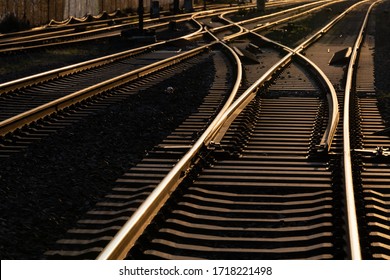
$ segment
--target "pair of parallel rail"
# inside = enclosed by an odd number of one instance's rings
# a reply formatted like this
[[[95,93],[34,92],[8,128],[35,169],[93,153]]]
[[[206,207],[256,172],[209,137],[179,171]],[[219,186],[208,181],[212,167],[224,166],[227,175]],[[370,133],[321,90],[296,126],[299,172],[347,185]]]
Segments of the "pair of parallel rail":
[[[206,29],[210,36],[214,38],[214,42],[206,47],[197,48],[182,55],[183,59],[189,55],[195,55],[215,45],[222,45],[235,60],[237,77],[229,98],[210,125],[188,151],[150,194],[98,257],[100,259],[124,259],[130,250],[137,251],[137,241],[147,227],[164,206],[179,185],[179,184],[188,180],[188,176],[193,176],[192,169],[197,166],[204,156],[205,151],[215,151],[215,157],[224,157],[225,151],[219,149],[226,146],[226,138],[231,136],[231,127],[240,122],[240,118],[249,111],[255,112],[259,110],[259,103],[269,103],[260,106],[266,110],[276,108],[282,112],[284,108],[289,108],[288,102],[301,102],[302,99],[291,99],[274,103],[267,99],[259,100],[257,95],[275,78],[275,73],[279,73],[294,61],[309,67],[311,72],[315,74],[326,95],[326,105],[318,105],[318,101],[307,99],[302,106],[306,109],[321,106],[327,107],[323,114],[329,118],[324,128],[319,129],[323,136],[316,140],[315,153],[326,154],[331,150],[333,140],[335,136],[340,116],[338,100],[334,87],[324,73],[312,62],[301,53],[328,31],[344,16],[356,6],[354,5],[318,32],[296,48],[292,49],[258,35],[256,32],[240,27],[240,34],[223,38],[228,42],[246,34],[259,38],[269,44],[275,45],[286,53],[284,57],[267,71],[254,83],[242,93],[238,95],[242,74],[242,68],[240,60],[235,51]],[[351,165],[349,141],[349,95],[351,91],[354,72],[358,50],[361,44],[370,11],[374,3],[368,11],[352,53],[348,70],[346,86],[346,96],[344,108],[343,130],[344,156],[344,176],[345,194],[348,211],[347,217],[348,223],[348,243],[350,250],[349,256],[354,259],[360,259],[361,255],[355,205],[351,171]],[[126,83],[143,75],[143,71],[148,74],[155,65],[129,73],[109,81],[109,83]],[[271,192],[257,195],[250,193],[243,195],[244,199],[253,195],[265,200],[259,204],[267,203],[267,199],[277,199],[273,203],[280,204],[279,197]],[[213,192],[203,186],[201,178],[199,187],[193,186],[189,188],[199,196],[199,192]],[[155,64],[167,66],[179,59],[175,57]],[[147,249],[148,255],[163,257],[162,253],[155,249]],[[328,176],[330,171],[326,171],[326,165],[319,163],[318,169],[325,168],[319,174]],[[76,93],[84,98],[84,92],[93,93],[96,86]],[[111,87],[106,81],[98,85],[100,91]],[[60,109],[62,104],[51,104],[53,111]],[[275,159],[275,165],[279,167],[287,164]],[[298,161],[290,164],[299,166],[306,163]],[[158,248],[170,245],[161,241]],[[267,136],[275,140],[275,133],[273,132]],[[201,236],[188,236],[184,238],[201,238]],[[321,253],[322,258],[330,257],[325,253]],[[299,119],[292,119],[290,123],[299,122]],[[227,160],[224,164],[236,166]],[[316,191],[317,196],[326,191]],[[17,126],[3,130],[8,132]],[[316,250],[316,244],[308,250]],[[62,75],[61,71],[68,70],[64,69],[54,75]],[[260,170],[256,169],[255,174],[261,174]],[[240,135],[244,135],[249,132],[242,131]],[[292,192],[286,196],[296,196]],[[324,247],[331,246],[326,241]],[[253,253],[251,249],[247,249],[248,253]],[[167,229],[168,235],[173,231]],[[65,101],[65,107],[69,106]],[[304,197],[305,193],[299,195]]]
[[[338,103],[335,89],[320,69],[299,53],[304,50],[334,25],[347,13],[355,7],[354,5],[305,42],[293,50],[289,50],[288,54],[248,89],[225,111],[221,111],[221,117],[216,117],[216,126],[211,126],[186,155],[162,181],[131,217],[100,255],[97,259],[116,259],[126,258],[129,251],[133,250],[137,251],[137,247],[148,247],[140,250],[144,253],[138,253],[144,259],[147,254],[157,257],[181,258],[192,254],[188,251],[209,251],[211,256],[220,257],[220,252],[240,254],[257,252],[266,255],[273,250],[258,249],[254,248],[256,242],[262,242],[261,238],[231,238],[215,237],[219,242],[209,244],[209,249],[205,246],[189,245],[192,239],[206,240],[208,238],[212,238],[213,234],[208,235],[186,234],[171,227],[159,229],[150,245],[136,244],[144,229],[149,225],[179,184],[186,178],[182,175],[189,172],[190,165],[194,165],[194,156],[205,146],[220,146],[220,142],[227,131],[225,123],[233,123],[235,119],[239,117],[241,112],[254,100],[259,89],[274,75],[275,71],[281,69],[291,62],[292,57],[296,56],[303,60],[317,72],[322,85],[327,87],[329,121],[320,145],[320,150],[329,151],[338,125],[339,118]],[[344,152],[344,165],[346,169],[344,173],[345,193],[347,207],[348,235],[348,243],[350,250],[349,256],[353,259],[361,259],[361,253],[355,206],[355,196],[352,183],[352,177],[349,173],[351,162],[349,144],[349,119],[344,117]],[[345,107],[344,116],[349,114],[349,95],[352,85],[352,80],[358,50],[361,44],[369,13],[374,3],[368,11],[352,53],[347,76]],[[223,189],[230,193],[231,181],[225,182],[226,187],[221,188],[224,184],[222,178],[229,175],[221,175],[216,183],[208,182],[212,185],[217,184],[220,188],[216,188],[214,192],[219,192]],[[205,188],[202,178],[208,178],[204,173],[196,181],[199,186],[190,184],[189,189],[201,189],[205,192],[211,192],[210,188]],[[249,250],[241,247],[234,249],[236,245],[222,245],[229,240],[234,243],[240,240],[251,244]],[[163,250],[172,247],[184,255],[170,255]],[[299,249],[309,252],[320,248],[315,245]],[[235,186],[242,186],[245,193],[245,182],[240,182]],[[240,202],[227,201],[228,205],[240,204]],[[210,206],[208,211],[220,211],[217,206],[214,210]],[[272,192],[263,197],[272,199]],[[294,237],[283,240],[294,242]],[[164,236],[163,232],[169,236],[165,239],[159,237]],[[270,242],[275,242],[279,239],[270,238]],[[332,245],[325,243],[321,244],[326,247]],[[231,250],[218,247],[226,246]],[[236,197],[240,200],[240,196],[237,192]],[[264,188],[267,189],[267,183],[264,183]],[[261,177],[253,179],[261,181]],[[224,227],[216,227],[222,231]],[[322,257],[326,257],[326,253],[322,253]],[[246,194],[250,197],[256,194]],[[238,180],[245,180],[232,176]],[[180,206],[185,202],[178,202]],[[233,190],[230,195],[235,195]],[[199,215],[194,214],[194,219]],[[133,252],[136,257],[138,252]],[[199,256],[195,253],[192,257]],[[178,242],[166,240],[178,240]],[[291,248],[293,252],[297,248]],[[285,252],[283,250],[279,252],[289,254]],[[259,214],[264,213],[259,210]],[[221,257],[226,258],[226,254]],[[176,216],[173,214],[168,217]],[[271,188],[271,191],[277,189]],[[194,207],[198,209],[199,205]]]

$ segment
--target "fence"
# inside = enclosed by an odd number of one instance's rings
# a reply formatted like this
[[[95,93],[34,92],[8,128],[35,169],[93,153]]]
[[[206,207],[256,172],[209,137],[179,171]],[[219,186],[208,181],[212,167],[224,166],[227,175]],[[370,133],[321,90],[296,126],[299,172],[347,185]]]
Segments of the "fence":
[[[6,15],[13,14],[20,20],[26,21],[32,26],[39,26],[47,23],[52,19],[60,21],[69,18],[70,16],[81,17],[87,14],[96,15],[103,11],[112,12],[119,9],[123,10],[131,8],[135,12],[138,6],[138,0],[0,0],[0,22]],[[164,10],[168,10],[173,3],[173,0],[159,0],[161,6]],[[151,0],[143,0],[145,12],[148,12],[151,6]],[[180,6],[182,6],[185,0],[180,0]]]

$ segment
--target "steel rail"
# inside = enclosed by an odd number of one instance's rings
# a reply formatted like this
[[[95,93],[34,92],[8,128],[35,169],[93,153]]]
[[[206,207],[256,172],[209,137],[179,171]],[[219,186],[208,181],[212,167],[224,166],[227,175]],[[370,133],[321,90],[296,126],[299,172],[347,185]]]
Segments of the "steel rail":
[[[322,80],[324,88],[326,88],[327,93],[326,97],[328,102],[328,115],[330,116],[330,120],[329,120],[326,128],[320,142],[317,147],[317,152],[329,152],[336,132],[340,117],[339,106],[337,95],[336,91],[333,85],[329,79],[325,74],[314,62],[310,60],[305,56],[300,53],[295,53],[299,58],[303,60],[314,69],[314,70]]]
[[[87,27],[97,25],[105,25],[110,24],[113,22],[122,22],[115,26],[106,27],[101,29],[109,29],[131,25],[135,25],[138,24],[138,16],[128,16],[124,17],[112,18],[103,20],[97,19],[91,22],[83,22],[82,20],[78,23],[71,24],[67,23],[71,19],[65,20],[58,25],[50,26],[51,25],[46,25],[40,28],[34,28],[34,29],[11,33],[0,34],[0,47],[7,44],[17,44],[17,41],[22,41],[27,42],[25,38],[31,37],[31,39],[40,38],[37,40],[43,40],[54,39],[50,37],[42,37],[47,34],[49,35],[60,34],[71,31],[71,29],[76,29],[82,27]],[[243,6],[219,5],[223,7],[213,7],[212,9],[205,11],[196,11],[184,14],[165,16],[163,17],[146,19],[144,23],[166,20],[172,20],[176,19],[183,20],[187,20],[181,18],[195,15],[210,16],[210,13],[214,14],[226,11],[233,13],[240,9],[249,9],[255,7],[254,3]],[[288,1],[279,1],[276,3],[267,3],[267,7],[280,6]],[[133,21],[125,24],[121,24],[128,21]],[[160,26],[168,24],[163,22]],[[24,37],[15,37],[22,35]],[[24,50],[29,49],[26,46]],[[9,37],[9,42],[6,41]],[[96,31],[96,29],[90,31]],[[63,38],[62,36],[57,38]],[[0,50],[1,53],[4,50]],[[156,27],[153,26],[149,28]],[[33,48],[37,46],[32,46]]]
[[[45,104],[18,115],[0,122],[0,136],[3,136],[13,131],[52,113],[56,112],[88,98],[124,84],[154,72],[175,64],[185,59],[189,58],[207,50],[217,42],[213,42],[205,46],[202,46],[197,48],[170,58],[165,59],[127,73],[81,90],[51,102]]]
[[[163,60],[130,72],[76,92],[40,106],[8,119],[0,122],[0,136],[3,136],[13,131],[50,114],[58,111],[83,100],[112,88],[139,78],[159,69],[163,68],[176,63],[181,60],[186,58],[194,53],[208,48],[214,45],[216,41],[174,57]],[[195,13],[192,18],[199,26],[199,30],[189,35],[183,36],[179,38],[161,42],[123,52],[84,62],[34,75],[2,84],[0,84],[0,94],[18,89],[81,71],[106,64],[153,48],[161,45],[183,39],[187,39],[198,34],[202,31],[203,27],[195,18],[200,13]]]
[[[254,99],[259,89],[266,84],[266,82],[270,81],[275,72],[282,68],[286,67],[291,61],[293,53],[289,53],[286,55],[268,70],[254,83],[234,102],[220,119],[219,121],[208,136],[205,141],[207,145],[212,144],[218,145],[223,137],[227,131],[230,125],[247,105]]]
[[[203,31],[203,26],[197,19],[197,17],[203,12],[198,12],[200,13],[195,13],[195,14],[191,16],[191,18],[195,23],[199,27],[198,30],[190,34],[182,36],[181,38],[186,39],[192,37],[194,37],[199,34]]]
[[[59,31],[70,31],[79,27],[99,25],[104,25],[109,24],[116,20],[123,21],[125,20],[128,21],[134,20],[139,17],[137,16],[130,16],[126,17],[114,18],[103,20],[99,20],[91,22],[83,23],[76,23],[71,25],[63,23],[64,24],[52,25],[48,24],[37,27],[27,30],[20,31],[8,33],[0,33],[0,41],[3,42],[17,40],[22,40],[29,37],[42,36],[53,34]]]
[[[295,49],[295,52],[300,52],[307,48],[308,47],[317,40],[325,33],[327,32],[338,22],[348,13],[355,8],[360,5],[371,0],[365,0],[358,2],[351,6],[338,16],[331,21],[324,27],[318,32],[317,31],[316,36],[313,36],[308,39]]]
[[[356,7],[370,0],[364,0],[353,5],[334,19],[316,34],[307,40],[302,43],[301,45],[294,49],[294,53],[304,59],[321,75],[327,86],[330,91],[327,95],[329,111],[329,116],[331,116],[331,120],[328,123],[327,127],[321,140],[319,146],[320,149],[327,152],[330,150],[332,142],[334,138],[339,120],[339,111],[338,100],[336,92],[332,84],[320,68],[307,58],[300,53],[307,48],[326,33],[344,17],[348,13]]]
[[[201,23],[197,19],[203,16],[208,16],[215,13],[215,10],[211,10],[207,11],[194,12],[191,18],[199,28],[195,32],[170,40],[157,42],[155,43],[110,55],[98,58],[75,64],[44,72],[19,79],[0,84],[0,95],[12,91],[47,81],[92,68],[107,64],[117,60],[123,59],[129,56],[138,54],[138,53],[152,49],[161,45],[183,39],[190,39],[202,33],[203,27]]]
[[[2,39],[22,40],[27,37],[32,36],[43,36],[48,33],[55,33],[56,31],[69,29],[68,30],[80,27],[99,25],[111,24],[113,22],[134,21],[129,23],[134,24],[138,23],[138,15],[133,15],[118,17],[114,17],[116,13],[106,14],[112,17],[104,20],[99,18],[103,15],[92,16],[94,19],[94,21],[88,22],[82,22],[70,24],[69,22],[72,17],[62,21],[57,21],[53,20],[50,22],[55,22],[55,25],[50,25],[50,23],[37,27],[27,30],[20,31],[8,33],[0,33],[0,41],[2,42],[6,41]],[[175,15],[170,15],[157,18],[150,18],[144,19],[144,22],[150,22],[162,20],[169,20],[173,19],[178,18],[188,17],[193,14],[199,13],[199,11],[196,11],[188,13]],[[236,9],[239,7],[222,4],[224,5],[218,5],[212,6],[211,10],[219,10],[223,11],[227,9]],[[148,17],[150,14],[145,12],[144,16]],[[254,5],[247,5],[247,7],[254,7]],[[198,9],[195,6],[194,9]],[[164,14],[161,11],[160,14]]]
[[[0,53],[14,51],[21,49],[26,50],[43,46],[52,46],[78,42],[91,40],[94,39],[107,38],[107,32],[118,32],[126,27],[139,24],[135,21],[131,23],[119,24],[114,26],[104,27],[96,29],[80,32],[76,34],[63,34],[59,36],[45,37],[29,40],[22,41],[22,40],[10,42],[0,42]],[[219,14],[222,11],[228,11],[235,12],[243,7],[236,6],[238,7],[229,7],[205,11],[191,13],[184,15],[169,16],[164,18],[152,19],[145,20],[145,23],[178,18],[177,22],[187,21],[189,18],[182,18],[192,14],[198,16],[207,17]],[[156,23],[152,26],[146,27],[146,29],[163,27],[168,25],[170,22],[164,22],[160,23]],[[71,28],[75,28],[89,25],[96,22],[86,22],[68,26]],[[65,41],[48,43],[37,45],[33,43],[40,42],[54,41],[66,38],[72,38],[71,40]],[[255,6],[253,5],[245,5],[245,10]],[[51,34],[56,34],[56,31],[52,31]],[[117,36],[119,33],[115,33],[113,36]],[[60,34],[65,31],[58,31]]]
[[[348,69],[345,93],[344,108],[343,130],[344,170],[344,178],[347,206],[348,232],[351,256],[352,259],[357,260],[361,259],[361,252],[358,229],[353,187],[352,170],[350,147],[349,124],[349,112],[350,94],[354,71],[356,64],[357,53],[362,42],[365,29],[367,25],[369,13],[374,5],[381,1],[377,1],[370,6],[368,10],[355,44]],[[336,131],[339,118],[338,105],[336,93],[332,84],[319,67],[318,67],[312,62],[300,53],[320,37],[316,37],[316,35],[321,36],[331,28],[343,17],[350,11],[357,6],[366,2],[367,0],[355,4],[341,14],[322,29],[314,36],[308,39],[294,50],[294,53],[307,62],[310,63],[323,78],[331,92],[328,96],[329,110],[329,115],[332,116],[332,121],[328,123],[326,130],[321,140],[320,147],[329,151],[332,141]],[[251,33],[256,34],[252,30]]]
[[[80,32],[73,34],[60,35],[49,37],[40,38],[27,41],[17,42],[4,43],[0,43],[0,53],[4,53],[12,51],[22,50],[26,50],[45,46],[46,47],[80,42],[110,37],[115,36],[120,36],[120,31],[130,27],[131,24],[121,24],[119,25],[113,26]],[[153,25],[144,28],[147,29],[158,28],[166,26],[170,23],[168,22],[161,23],[157,23]],[[176,21],[180,22],[188,21],[188,17],[187,19],[180,19]],[[106,34],[115,32],[116,33],[110,36]],[[50,43],[44,43],[48,41],[55,41]],[[68,40],[62,40],[65,38],[71,38]],[[37,42],[41,44],[33,44]]]
[[[220,15],[221,18],[227,21],[231,24],[229,27],[234,24],[240,24],[238,25],[247,24],[256,21],[274,17],[275,16],[281,15],[292,12],[296,10],[300,10],[300,9],[312,6],[318,5],[323,2],[328,2],[332,1],[332,3],[335,3],[341,1],[346,1],[344,0],[340,0],[336,1],[332,0],[321,0],[323,1],[314,2],[295,7],[284,10],[274,13],[261,16],[237,22],[234,22],[230,20],[225,18],[226,13],[227,14],[232,13],[231,11],[225,12]],[[220,27],[218,27],[212,30],[215,31],[219,29],[226,28],[225,26],[224,26]]]
[[[58,30],[49,30],[51,31],[45,33],[43,32],[40,33],[36,32],[35,31],[36,34],[27,35],[21,36],[16,37],[4,38],[0,35],[0,46],[2,46],[4,44],[16,43],[20,41],[24,41],[36,39],[43,38],[46,36],[53,35],[58,35],[67,34],[75,31],[74,28],[66,28],[68,29]]]
[[[377,3],[382,2],[379,0],[370,5],[363,22],[358,36],[353,48],[347,71],[344,102],[343,136],[344,169],[344,180],[347,206],[348,231],[350,242],[351,258],[355,260],[360,260],[362,259],[356,211],[352,169],[351,151],[350,144],[350,118],[349,113],[351,94],[353,83],[353,77],[356,72],[358,53],[364,37],[370,13],[372,9]]]
[[[208,137],[213,130],[215,126],[221,119],[226,111],[232,103],[238,91],[242,78],[242,68],[240,60],[236,53],[229,47],[225,43],[218,41],[229,53],[235,61],[237,74],[235,83],[227,101],[219,113],[204,133],[203,133],[192,147],[159,184],[154,190],[135,212],[110,242],[99,255],[96,259],[124,259],[127,251],[131,248],[146,226],[154,217],[162,206],[184,177],[193,162],[194,157],[198,154],[200,150],[204,148]],[[217,41],[219,39],[214,36]]]
[[[225,109],[221,110],[217,117],[194,145],[175,166],[141,205],[98,256],[97,259],[101,260],[112,259],[123,259],[146,227],[151,221],[178,185],[184,178],[194,160],[194,158],[202,148],[218,143],[225,133],[229,125],[255,96],[260,87],[270,80],[275,71],[289,64],[295,52],[288,52],[288,54],[275,64],[259,79],[249,88],[231,105]],[[317,33],[311,37],[316,40],[320,37]],[[239,62],[237,55],[230,49],[230,50]],[[295,50],[304,50],[298,46]],[[222,41],[221,44],[226,44]]]
[[[323,1],[326,3],[322,5],[302,12],[270,23],[255,28],[250,31],[255,32],[265,29],[268,29],[272,27],[288,21],[290,21],[308,14],[338,2],[344,1],[346,0],[339,0],[331,2],[327,1]],[[233,39],[237,37],[237,34],[233,34],[225,37],[224,40],[229,40]],[[242,22],[236,23],[232,22],[232,24],[239,24],[241,27],[241,24],[245,24],[247,22]],[[239,35],[243,35],[245,34],[250,32],[248,31],[247,31]]]
[[[323,72],[320,68],[307,58],[300,53],[307,48],[316,41],[320,38],[342,19],[349,12],[356,7],[370,0],[365,0],[360,2],[356,3],[347,9],[331,21],[316,33],[302,43],[293,50],[283,45],[272,40],[266,38],[256,33],[256,32],[262,28],[256,28],[252,30],[247,30],[243,33],[239,34],[236,36],[232,36],[227,39],[231,40],[243,35],[250,33],[259,36],[264,40],[277,45],[283,49],[294,54],[304,60],[317,72],[324,82],[324,85],[328,88],[328,92],[327,96],[330,120],[325,131],[318,147],[318,151],[320,152],[324,151],[328,152],[330,150],[332,142],[334,138],[339,120],[339,109],[337,95],[335,90],[332,84],[329,79]]]
[[[343,126],[344,154],[344,174],[347,208],[349,239],[351,258],[356,260],[361,259],[361,253],[358,230],[353,187],[352,172],[352,168],[350,150],[349,121],[349,113],[350,93],[352,85],[353,71],[356,61],[357,53],[362,42],[364,32],[368,21],[368,17],[372,7],[380,1],[377,1],[371,5],[367,13],[356,41],[354,47],[347,73],[347,79],[345,93]],[[320,37],[313,36],[307,40],[300,46],[298,46],[293,52],[309,63],[320,72],[331,91],[331,99],[328,97],[329,109],[329,115],[332,116],[332,121],[329,122],[320,144],[320,148],[329,150],[336,130],[339,118],[338,105],[336,93],[333,86],[329,80],[316,65],[300,53]],[[322,29],[319,31],[321,36],[331,28],[344,16],[355,7],[368,1],[367,0],[355,4],[341,14]]]
[[[228,101],[209,127],[199,138],[194,145],[165,177],[148,197],[134,213],[99,255],[97,259],[124,259],[128,250],[130,250],[144,229],[151,221],[168,198],[178,185],[184,178],[193,162],[194,158],[202,148],[217,144],[224,134],[230,124],[244,107],[254,98],[260,85],[265,83],[270,80],[275,71],[288,64],[291,60],[293,53],[289,52],[286,56],[273,66],[255,83],[248,89],[232,104],[234,98],[239,86],[239,82],[237,82]],[[239,66],[240,61],[235,52],[229,47],[230,51],[234,56]],[[210,32],[210,35],[219,40],[215,35]],[[220,43],[227,47],[224,41]],[[241,76],[241,67],[238,67]]]
[[[12,91],[53,79],[65,76],[73,73],[100,66],[110,63],[116,60],[122,59],[161,45],[172,42],[176,40],[185,39],[189,39],[196,36],[201,34],[203,30],[203,25],[196,20],[203,17],[201,16],[209,16],[215,13],[215,10],[209,10],[207,11],[202,11],[193,13],[191,17],[194,22],[199,26],[198,30],[192,33],[178,38],[160,42],[118,53],[111,55],[106,56],[75,64],[52,70],[41,73],[23,78],[0,84],[0,95],[7,92]],[[234,24],[228,25],[230,26]]]
[[[7,38],[9,42],[22,41],[27,41],[31,38],[32,39],[47,36],[59,34],[63,32],[71,32],[82,28],[91,27],[98,25],[104,25],[111,24],[116,21],[121,23],[120,26],[132,25],[138,24],[138,14],[137,16],[133,16],[114,18],[104,20],[100,20],[89,22],[83,22],[70,24],[68,23],[64,23],[61,25],[47,25],[29,30],[21,31],[12,33],[0,34],[0,45],[7,42]],[[152,22],[161,20],[161,18],[156,18],[152,19],[145,19],[144,22]],[[170,16],[162,19],[177,18],[184,17],[184,15],[178,16]],[[122,22],[128,22],[125,24]],[[104,28],[110,28],[109,26]],[[70,19],[66,20],[69,21]]]
[[[25,50],[45,46],[52,46],[91,40],[94,39],[98,39],[101,37],[107,38],[106,32],[118,32],[128,27],[138,25],[138,20],[130,23],[118,24],[114,26],[109,26],[81,32],[77,32],[76,34],[60,34],[64,31],[59,31],[59,36],[55,35],[57,31],[51,31],[49,34],[54,36],[48,37],[44,37],[30,40],[6,42],[0,42],[0,53],[5,52],[16,51],[20,49]],[[198,12],[194,12],[183,15],[175,15],[162,18],[145,20],[144,23],[152,22],[152,26],[145,27],[145,29],[156,28],[167,26],[170,22],[164,20],[171,20],[177,18],[178,22],[186,21],[191,18],[191,15],[199,15],[208,16],[228,10],[236,11],[241,8],[237,6]],[[71,40],[65,41],[42,44],[43,42],[61,40],[65,38],[72,38]],[[90,24],[92,23],[81,23],[77,25],[69,25],[69,29]],[[154,22],[163,20],[165,22],[153,24]],[[252,7],[255,5],[247,5],[246,8]],[[119,36],[117,34],[111,36]],[[99,38],[98,34],[101,34]],[[34,44],[38,42],[40,44]]]
[[[202,25],[193,18],[193,19],[199,27],[199,29],[192,33],[187,35],[182,36],[178,38],[158,42],[144,46],[113,54],[98,58],[67,66],[44,72],[19,79],[7,82],[0,84],[0,95],[5,93],[40,83],[60,77],[67,76],[67,75],[82,71],[107,64],[134,55],[147,51],[162,45],[184,39],[190,39],[197,36],[202,30]]]
[[[75,64],[52,70],[15,80],[1,84],[0,85],[0,95],[9,92],[54,79],[96,67],[102,66],[117,60],[123,59],[129,56],[137,54],[152,49],[161,45],[183,39],[191,39],[202,33],[203,27],[201,23],[197,19],[203,16],[208,16],[215,13],[215,9],[207,11],[195,12],[191,17],[194,22],[199,26],[198,30],[190,34],[174,39],[154,43],[149,45],[110,55]]]
[[[51,70],[37,74],[14,80],[0,84],[0,95],[8,92],[13,91],[47,81],[57,78],[62,77],[89,69],[107,64],[134,55],[150,50],[158,46],[165,44],[170,41],[162,41],[146,46],[140,47],[110,55],[86,61]]]
[[[295,50],[288,47],[254,32],[250,31],[251,34],[258,37],[267,42],[276,45],[281,48],[293,54],[293,58],[302,60],[305,64],[309,66],[316,72],[319,79],[323,87],[327,93],[326,95],[328,103],[328,115],[331,116],[330,121],[329,121],[319,144],[317,147],[317,152],[329,152],[339,121],[340,116],[338,100],[336,91],[333,85],[329,79],[321,69],[312,61],[305,56]]]

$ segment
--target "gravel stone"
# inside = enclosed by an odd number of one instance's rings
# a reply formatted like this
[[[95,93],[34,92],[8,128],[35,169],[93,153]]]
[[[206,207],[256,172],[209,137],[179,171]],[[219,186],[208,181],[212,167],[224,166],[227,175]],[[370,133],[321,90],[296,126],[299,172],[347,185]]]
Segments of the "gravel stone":
[[[215,70],[212,60],[193,66],[193,67],[138,94],[132,95],[125,101],[111,106],[73,125],[48,136],[24,151],[0,163],[0,241],[0,259],[43,259],[43,253],[74,225],[83,214],[90,209],[111,190],[116,179],[142,159],[146,152],[162,141],[174,129],[201,103],[214,79]],[[165,92],[168,87],[172,87],[175,93],[169,94]]]

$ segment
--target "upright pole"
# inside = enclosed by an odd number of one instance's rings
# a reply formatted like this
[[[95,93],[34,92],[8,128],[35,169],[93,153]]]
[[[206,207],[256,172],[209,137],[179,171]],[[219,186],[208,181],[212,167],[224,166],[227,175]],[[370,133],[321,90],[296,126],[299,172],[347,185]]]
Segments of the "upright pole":
[[[263,12],[265,11],[265,0],[257,0],[257,10]]]
[[[138,3],[139,3],[138,7],[139,23],[139,31],[142,32],[143,32],[143,17],[144,11],[143,0],[139,0]]]
[[[174,0],[174,14],[178,14],[179,12],[179,0]]]

